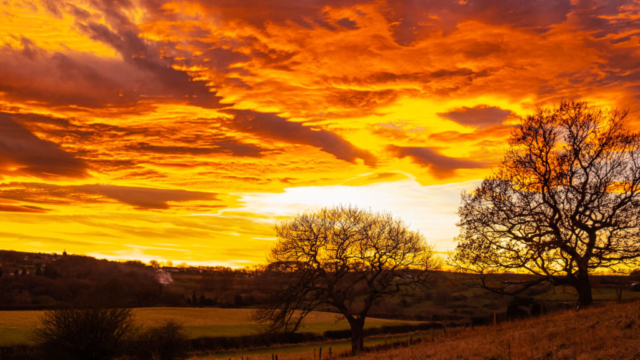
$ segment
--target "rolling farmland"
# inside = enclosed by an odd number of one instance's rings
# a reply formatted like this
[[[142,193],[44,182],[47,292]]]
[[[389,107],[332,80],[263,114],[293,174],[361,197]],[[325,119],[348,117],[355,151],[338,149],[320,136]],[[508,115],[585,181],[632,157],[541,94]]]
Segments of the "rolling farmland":
[[[142,326],[153,326],[160,325],[163,321],[171,319],[183,325],[186,333],[190,338],[225,336],[238,336],[258,333],[263,329],[261,325],[251,319],[252,309],[191,308],[140,308],[134,310],[136,321]],[[0,311],[0,346],[24,344],[30,344],[30,334],[38,325],[43,311]],[[350,328],[348,323],[336,314],[323,312],[314,312],[307,317],[300,331],[306,332],[321,333],[328,330],[342,330]],[[385,325],[396,325],[418,322],[369,318],[366,327],[377,327]]]

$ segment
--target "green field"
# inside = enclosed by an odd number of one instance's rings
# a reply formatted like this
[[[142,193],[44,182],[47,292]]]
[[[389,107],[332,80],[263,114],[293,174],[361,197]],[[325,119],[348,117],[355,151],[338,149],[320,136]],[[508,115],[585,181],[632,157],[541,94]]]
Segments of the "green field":
[[[194,338],[209,336],[238,336],[258,333],[263,330],[263,326],[251,320],[251,309],[190,308],[140,308],[134,310],[136,322],[142,326],[156,326],[167,320],[172,319],[183,325],[185,330],[189,337]],[[42,311],[0,311],[0,346],[26,344],[30,343],[30,333],[38,326]],[[350,328],[347,322],[334,313],[314,312],[307,317],[300,332],[308,332],[321,333],[328,330],[340,330]],[[369,318],[365,327],[377,327],[385,325],[395,325],[411,323],[417,324],[417,322]]]

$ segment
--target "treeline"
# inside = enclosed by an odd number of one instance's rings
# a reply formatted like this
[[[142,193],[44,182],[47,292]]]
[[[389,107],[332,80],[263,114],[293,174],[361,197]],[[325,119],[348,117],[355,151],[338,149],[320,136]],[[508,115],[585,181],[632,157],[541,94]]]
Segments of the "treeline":
[[[234,269],[222,267],[186,268],[174,271],[146,265],[139,261],[119,262],[100,260],[87,256],[42,254],[0,250],[0,309],[8,310],[31,309],[45,309],[93,304],[97,301],[106,306],[126,307],[179,306],[231,308],[259,307],[266,304],[271,287],[280,282],[288,275],[271,266],[254,267],[250,269]],[[431,278],[435,288],[378,301],[371,309],[371,315],[376,317],[415,320],[455,321],[477,316],[491,315],[495,310],[505,310],[510,298],[482,292],[472,295],[465,291],[464,280],[452,273],[434,272]],[[640,274],[634,272],[629,276],[594,276],[593,287],[623,288],[634,291],[640,290]],[[473,310],[465,306],[471,296],[480,298],[489,305]],[[551,286],[541,286],[529,289],[523,296],[532,297],[552,290]],[[422,304],[433,304],[419,313],[406,311]],[[522,275],[504,274],[507,278],[522,277]],[[355,289],[356,293],[363,293],[364,289]],[[326,307],[317,310],[332,310]]]
[[[0,255],[0,261],[3,265],[0,280],[0,309],[11,310],[16,309],[37,309],[63,307],[99,303],[110,306],[126,307],[167,306],[179,306],[185,303],[182,294],[172,292],[160,285],[154,270],[140,262],[127,262],[123,263],[96,259],[88,256],[36,254],[2,251]]]
[[[166,267],[147,265],[139,261],[118,262],[77,255],[33,253],[0,250],[0,310],[43,309],[93,304],[97,301],[106,306],[126,307],[177,306],[212,307],[229,307],[236,308],[253,306],[263,304],[263,290],[269,284],[264,282],[264,277],[271,273],[263,267],[236,269],[225,267]]]

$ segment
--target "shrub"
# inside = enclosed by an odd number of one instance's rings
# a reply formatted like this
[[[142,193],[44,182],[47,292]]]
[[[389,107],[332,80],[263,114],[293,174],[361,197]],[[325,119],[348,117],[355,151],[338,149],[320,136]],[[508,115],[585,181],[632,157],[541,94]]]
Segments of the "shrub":
[[[89,308],[87,309],[59,309],[46,311],[42,319],[42,326],[35,331],[34,339],[41,345],[45,359],[58,360],[111,360],[120,354],[125,340],[131,333],[133,326],[131,309]]]
[[[452,301],[452,297],[451,293],[445,290],[440,290],[435,293],[433,300],[436,305],[441,306],[445,306]]]
[[[177,360],[186,358],[189,350],[189,341],[186,336],[181,325],[172,320],[168,320],[161,326],[151,328],[141,333],[135,341],[131,344],[130,355],[137,360]]]

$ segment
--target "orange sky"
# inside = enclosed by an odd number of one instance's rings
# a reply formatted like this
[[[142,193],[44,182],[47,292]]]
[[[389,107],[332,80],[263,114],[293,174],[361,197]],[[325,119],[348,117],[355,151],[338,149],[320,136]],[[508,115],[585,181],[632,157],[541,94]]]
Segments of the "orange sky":
[[[458,1],[360,0],[219,0],[215,1],[115,0],[0,0],[0,249],[80,253],[103,257],[242,266],[262,262],[274,239],[273,222],[303,210],[328,205],[349,203],[393,212],[418,229],[441,251],[453,249],[460,192],[477,184],[501,158],[512,124],[537,106],[556,103],[561,99],[578,99],[630,109],[629,125],[640,129],[640,1],[536,1],[462,0]]]

